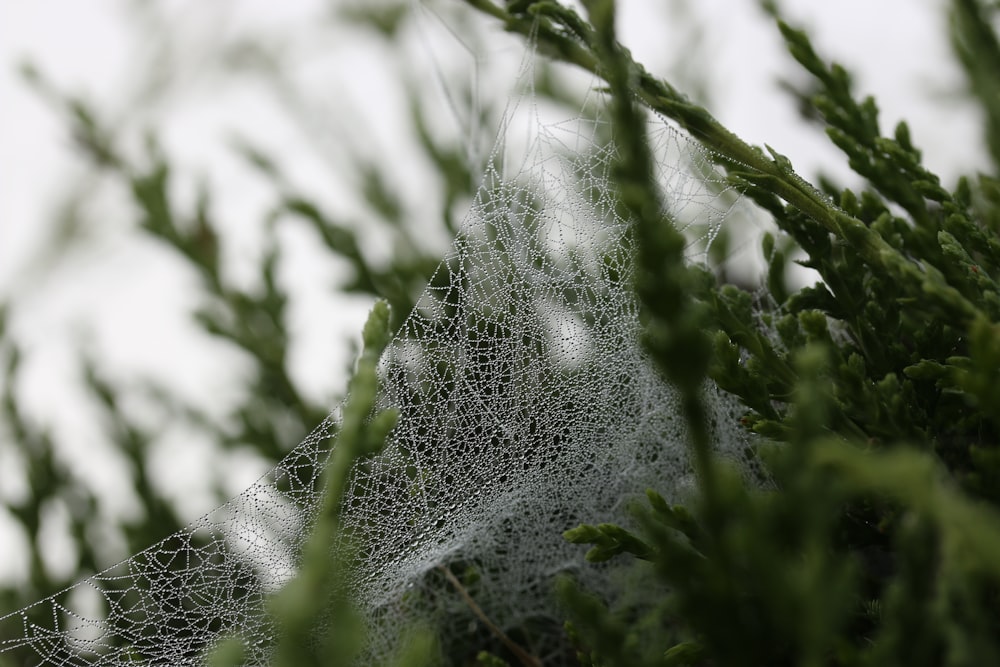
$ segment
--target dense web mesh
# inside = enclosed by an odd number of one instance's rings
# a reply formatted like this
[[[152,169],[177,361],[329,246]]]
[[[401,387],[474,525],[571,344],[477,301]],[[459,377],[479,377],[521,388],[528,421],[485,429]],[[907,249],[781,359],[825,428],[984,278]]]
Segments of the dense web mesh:
[[[628,522],[627,504],[651,486],[670,499],[681,500],[694,483],[675,397],[642,351],[637,303],[631,287],[634,242],[609,184],[614,143],[596,93],[573,119],[550,123],[533,99],[511,106],[475,203],[453,247],[382,359],[381,405],[398,407],[403,414],[383,453],[355,470],[344,521],[361,550],[350,583],[371,628],[365,663],[389,656],[407,619],[435,620],[444,638],[467,633],[473,614],[440,574],[440,565],[477,575],[468,592],[501,628],[562,619],[551,594],[553,577],[569,569],[589,587],[612,597],[612,581],[628,573],[583,564],[583,548],[565,543],[560,533],[581,523]],[[233,632],[244,638],[250,664],[266,665],[273,632],[262,607],[265,598],[295,574],[297,558],[320,500],[318,478],[334,441],[336,412],[266,477],[186,530],[56,596],[0,619],[0,652],[30,650],[45,665],[201,664],[206,651]],[[654,117],[649,125],[669,217],[691,233],[690,260],[702,261],[711,240],[741,201],[706,165],[706,157],[666,123]],[[718,451],[738,458],[748,444],[737,423],[741,407],[708,385]]]

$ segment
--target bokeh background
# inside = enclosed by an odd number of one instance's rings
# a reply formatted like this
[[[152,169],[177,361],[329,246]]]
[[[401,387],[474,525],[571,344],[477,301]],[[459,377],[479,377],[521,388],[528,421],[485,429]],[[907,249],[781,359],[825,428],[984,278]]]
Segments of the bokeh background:
[[[0,5],[0,395],[0,615],[113,564],[213,508],[263,474],[341,400],[362,320],[377,296],[389,298],[402,318],[461,223],[522,62],[523,44],[456,0],[430,0],[425,3],[231,0],[208,3],[186,0],[39,0]],[[706,105],[730,128],[753,143],[772,145],[810,178],[821,173],[850,184],[849,172],[834,148],[799,115],[793,92],[803,82],[773,26],[753,2],[621,0],[621,35],[638,60]],[[812,31],[819,49],[855,73],[858,90],[877,95],[886,127],[905,117],[928,163],[948,183],[986,163],[979,128],[949,47],[945,4],[936,0],[820,3],[796,0],[783,3],[788,15]],[[538,90],[572,114],[575,93],[556,81]]]

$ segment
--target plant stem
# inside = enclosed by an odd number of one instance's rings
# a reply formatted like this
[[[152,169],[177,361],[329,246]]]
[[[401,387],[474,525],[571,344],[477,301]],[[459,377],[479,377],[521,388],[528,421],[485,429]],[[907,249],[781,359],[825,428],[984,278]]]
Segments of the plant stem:
[[[447,566],[438,564],[437,569],[441,572],[456,590],[473,613],[518,659],[526,667],[542,667],[541,660],[529,653],[515,642],[493,623]]]

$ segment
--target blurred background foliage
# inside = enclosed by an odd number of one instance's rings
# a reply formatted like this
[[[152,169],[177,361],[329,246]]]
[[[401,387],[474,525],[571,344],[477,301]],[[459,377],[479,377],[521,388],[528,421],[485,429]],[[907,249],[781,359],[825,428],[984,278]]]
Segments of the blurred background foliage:
[[[345,318],[344,331],[360,330],[360,316],[378,296],[391,304],[396,329],[430,278],[468,206],[503,103],[446,70],[431,73],[453,96],[454,124],[431,117],[442,112],[418,86],[423,82],[405,54],[422,35],[419,20],[463,26],[469,59],[480,36],[464,14],[446,6],[415,17],[408,2],[332,6],[299,26],[237,32],[227,30],[225,13],[200,17],[208,24],[189,32],[164,2],[132,7],[131,26],[147,40],[135,55],[137,88],[108,103],[61,90],[30,64],[24,68],[25,81],[60,112],[88,174],[83,184],[70,183],[56,212],[58,229],[36,274],[58,265],[95,240],[94,202],[112,194],[113,234],[136,238],[172,262],[193,323],[239,388],[215,406],[192,400],[158,378],[107,371],[100,353],[82,335],[75,365],[87,407],[84,419],[97,425],[105,466],[124,477],[127,513],[107,507],[102,489],[74,466],[64,434],[26,407],[21,390],[33,347],[11,327],[31,294],[12,293],[0,309],[0,384],[3,463],[6,556],[17,561],[16,549],[28,551],[18,578],[0,583],[0,614],[56,592],[172,534],[194,519],[159,473],[165,451],[182,437],[214,449],[208,491],[200,496],[203,513],[237,490],[225,479],[230,467],[243,463],[255,476],[263,473],[320,423],[338,402],[349,367],[346,361],[321,369],[326,378],[320,395],[290,369],[303,327],[330,331],[329,319]],[[313,183],[329,180],[354,196],[350,202],[312,195],[272,147],[235,133],[226,142],[236,170],[245,172],[241,191],[228,190],[219,204],[212,180],[179,166],[163,136],[163,118],[186,98],[252,86],[270,96],[287,126],[313,141]],[[408,146],[376,148],[391,139],[349,127],[352,119],[333,107],[336,83],[318,89],[301,80],[302,65],[319,59],[348,32],[391,67],[384,78],[400,86],[401,107],[392,109],[410,142]],[[319,273],[322,313],[308,310],[289,275],[318,261],[334,269]],[[217,212],[249,187],[261,205],[256,217],[227,227]],[[403,169],[418,169],[423,176],[406,191]],[[205,480],[204,471],[190,470],[191,475]],[[121,282],[142,277],[119,275]]]

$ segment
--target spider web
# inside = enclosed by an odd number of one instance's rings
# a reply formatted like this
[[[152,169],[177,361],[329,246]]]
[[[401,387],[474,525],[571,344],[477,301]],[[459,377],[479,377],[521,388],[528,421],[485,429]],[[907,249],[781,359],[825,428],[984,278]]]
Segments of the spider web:
[[[641,347],[638,305],[632,289],[634,242],[616,199],[610,173],[616,154],[600,95],[592,93],[573,119],[554,119],[532,94],[511,101],[475,202],[453,246],[382,359],[381,407],[397,407],[402,415],[383,452],[355,470],[343,521],[361,549],[350,585],[370,628],[364,663],[384,660],[397,647],[399,628],[415,618],[433,621],[445,641],[466,634],[473,615],[437,573],[439,565],[476,573],[470,592],[496,625],[507,629],[528,622],[561,622],[550,584],[557,574],[571,570],[585,585],[612,600],[623,565],[586,566],[581,548],[564,542],[560,533],[583,522],[629,524],[628,503],[653,487],[670,500],[682,500],[695,484],[673,390],[661,378]],[[270,472],[245,492],[177,534],[62,593],[0,618],[0,653],[34,654],[39,665],[201,664],[210,648],[233,633],[244,639],[248,664],[266,665],[275,632],[264,610],[265,597],[291,579],[320,497],[318,479],[335,441],[336,411]],[[740,198],[711,167],[707,156],[661,118],[651,118],[648,124],[667,216],[690,235],[690,261],[705,261],[712,239],[742,206]],[[708,385],[718,452],[741,458],[748,442],[737,424],[742,407]],[[530,83],[535,55],[529,50],[519,80]],[[539,655],[556,647],[536,646]]]

